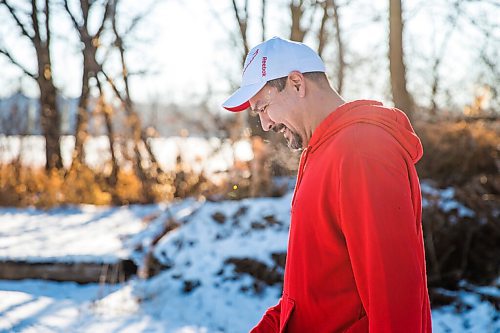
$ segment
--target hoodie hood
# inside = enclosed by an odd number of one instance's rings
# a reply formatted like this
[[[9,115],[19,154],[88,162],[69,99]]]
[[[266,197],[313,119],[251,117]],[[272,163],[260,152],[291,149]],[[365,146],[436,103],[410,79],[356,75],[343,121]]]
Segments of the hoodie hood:
[[[406,114],[395,108],[385,108],[381,102],[369,100],[358,100],[346,103],[340,106],[326,118],[322,122],[315,130],[311,138],[307,149],[309,153],[314,153],[314,151],[332,136],[344,128],[355,123],[369,123],[380,127],[392,135],[406,151],[414,163],[418,162],[423,154],[422,144],[413,129]]]

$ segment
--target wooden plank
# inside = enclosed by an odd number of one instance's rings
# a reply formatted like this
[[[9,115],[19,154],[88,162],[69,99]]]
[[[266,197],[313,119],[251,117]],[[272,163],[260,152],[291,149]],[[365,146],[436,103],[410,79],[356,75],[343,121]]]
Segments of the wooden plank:
[[[86,283],[116,283],[125,281],[137,273],[137,267],[132,261],[127,259],[113,264],[93,263],[67,263],[53,262],[35,263],[23,261],[18,261],[8,260],[0,261],[0,279],[12,280],[29,279],[40,279],[58,281],[71,281],[83,284]]]

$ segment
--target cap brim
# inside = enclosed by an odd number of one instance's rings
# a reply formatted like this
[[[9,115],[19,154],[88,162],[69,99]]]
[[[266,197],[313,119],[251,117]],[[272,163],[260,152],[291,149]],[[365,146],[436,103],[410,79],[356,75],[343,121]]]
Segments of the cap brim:
[[[253,84],[241,87],[232,94],[222,105],[226,110],[234,112],[239,112],[244,110],[250,107],[249,99],[256,95],[262,88],[267,83],[264,81]]]

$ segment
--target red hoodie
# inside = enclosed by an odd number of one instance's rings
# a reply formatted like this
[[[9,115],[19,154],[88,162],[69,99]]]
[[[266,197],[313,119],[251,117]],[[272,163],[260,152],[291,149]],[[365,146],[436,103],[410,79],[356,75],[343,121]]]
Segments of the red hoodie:
[[[325,333],[338,332],[431,332],[431,315],[427,287],[424,250],[421,223],[421,195],[418,177],[414,165],[422,157],[422,147],[405,114],[397,109],[384,107],[380,102],[360,100],[342,105],[329,115],[314,132],[307,148],[302,154],[292,206],[289,240],[282,297],[277,305],[269,309],[259,323],[251,332]]]

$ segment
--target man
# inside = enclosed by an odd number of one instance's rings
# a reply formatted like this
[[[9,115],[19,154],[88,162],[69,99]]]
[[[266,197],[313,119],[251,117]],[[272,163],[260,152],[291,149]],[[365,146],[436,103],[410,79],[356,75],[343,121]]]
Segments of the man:
[[[328,84],[323,63],[317,54],[307,46],[275,37],[250,50],[244,65],[242,85],[222,106],[231,111],[241,111],[249,107],[259,115],[263,129],[282,132],[292,149],[303,148],[292,205],[290,231],[283,292],[279,303],[267,311],[252,332],[313,332],[431,332],[431,315],[426,280],[425,259],[421,223],[421,196],[419,182],[414,165],[422,155],[422,146],[404,113],[394,108],[387,108],[377,101],[362,100],[346,103]]]

